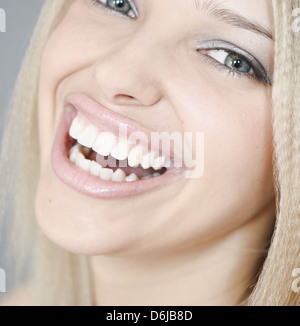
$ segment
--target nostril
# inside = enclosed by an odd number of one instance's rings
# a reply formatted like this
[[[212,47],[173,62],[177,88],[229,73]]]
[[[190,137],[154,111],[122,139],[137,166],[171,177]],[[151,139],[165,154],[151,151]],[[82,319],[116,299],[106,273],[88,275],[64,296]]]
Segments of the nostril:
[[[125,105],[131,104],[130,105],[136,104],[140,104],[138,100],[134,97],[129,95],[123,94],[118,94],[114,96],[114,100],[116,104],[120,105],[124,104]]]
[[[123,94],[117,94],[116,96],[115,94],[115,99],[120,100],[131,100],[135,99],[134,97],[129,95]]]

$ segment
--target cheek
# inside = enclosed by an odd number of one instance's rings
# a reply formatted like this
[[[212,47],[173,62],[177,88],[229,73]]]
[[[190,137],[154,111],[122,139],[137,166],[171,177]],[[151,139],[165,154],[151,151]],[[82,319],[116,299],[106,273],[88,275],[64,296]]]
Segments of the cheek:
[[[203,85],[200,96],[195,93],[181,102],[182,108],[185,102],[189,104],[181,117],[185,123],[185,131],[204,132],[204,173],[201,178],[188,180],[189,190],[185,194],[184,200],[190,203],[189,208],[189,214],[195,217],[195,228],[201,222],[202,230],[212,229],[210,234],[238,225],[254,216],[272,202],[274,198],[272,156],[273,158],[272,135],[272,122],[270,98],[264,88],[235,96],[219,93],[210,87]],[[193,153],[197,153],[195,147]]]
[[[43,52],[41,67],[39,87],[39,122],[40,138],[42,158],[46,156],[53,141],[53,137],[55,129],[55,125],[58,121],[60,112],[56,111],[57,104],[56,99],[60,97],[60,91],[63,85],[63,81],[77,72],[85,69],[93,65],[97,60],[100,54],[98,44],[95,40],[95,32],[96,26],[90,25],[85,21],[84,23],[82,15],[79,14],[81,6],[75,1],[65,17],[52,34],[48,40]]]
[[[207,154],[208,166],[214,166],[220,172],[216,174],[221,178],[223,175],[229,177],[231,181],[238,184],[242,184],[244,180],[253,182],[257,181],[261,178],[272,173],[272,141],[271,108],[264,103],[249,105],[240,103],[237,105],[223,105],[222,107],[228,110],[226,114],[222,115],[222,119],[215,118],[210,124],[214,123],[214,129],[209,129],[207,133],[208,140],[209,145],[206,154]]]
[[[272,109],[271,100],[268,89],[262,86],[257,86],[253,87],[244,85],[239,86],[239,81],[227,81],[232,83],[231,87],[216,88],[215,86],[205,82],[200,83],[196,80],[189,83],[202,86],[190,90],[177,101],[177,106],[186,108],[181,113],[180,119],[184,122],[184,131],[200,132],[204,134],[205,142],[204,156],[205,160],[205,174],[213,173],[221,177],[230,177],[234,180],[242,174],[245,179],[250,178],[253,173],[263,173],[272,174],[272,156],[273,152],[272,139]],[[193,152],[196,153],[196,142],[193,145]],[[233,83],[237,84],[236,90]]]
[[[208,142],[213,145],[207,150],[208,160],[208,166],[215,166],[215,173],[221,179],[228,178],[233,187],[252,186],[263,181],[272,174],[272,136],[271,113],[271,107],[266,97],[257,95],[251,101],[246,95],[243,99],[228,102],[222,101],[219,106],[224,113],[210,121],[210,127],[214,126],[214,129],[208,129]]]

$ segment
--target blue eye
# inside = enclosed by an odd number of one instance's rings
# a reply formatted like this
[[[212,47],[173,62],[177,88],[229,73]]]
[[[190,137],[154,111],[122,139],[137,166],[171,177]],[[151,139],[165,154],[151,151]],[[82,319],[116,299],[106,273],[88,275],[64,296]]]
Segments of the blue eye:
[[[262,66],[255,58],[248,54],[243,51],[244,54],[240,54],[235,51],[229,49],[214,48],[201,50],[199,52],[203,54],[207,57],[214,61],[212,63],[218,64],[218,67],[222,67],[226,69],[232,73],[232,74],[246,77],[250,77],[255,79],[263,83],[271,85],[272,84],[271,80],[265,70]]]
[[[231,68],[236,71],[238,71],[244,73],[250,73],[252,69],[252,66],[246,60],[239,57],[238,55],[234,54],[229,54],[226,59],[225,64],[227,67]]]
[[[233,53],[228,52],[230,51],[220,50],[210,50],[206,52],[209,56],[216,60],[230,69],[231,69],[238,72],[245,73],[251,73],[253,70],[252,65],[246,60],[237,54]]]
[[[97,5],[102,5],[102,6],[110,11],[118,12],[131,18],[137,18],[137,13],[136,9],[130,0],[93,0],[93,2]]]

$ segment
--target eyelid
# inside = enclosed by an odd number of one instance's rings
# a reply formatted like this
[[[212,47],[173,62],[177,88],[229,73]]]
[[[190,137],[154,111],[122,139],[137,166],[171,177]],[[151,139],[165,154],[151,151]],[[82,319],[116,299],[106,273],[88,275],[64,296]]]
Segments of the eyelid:
[[[138,11],[135,4],[133,0],[128,0],[132,9],[136,15],[137,17],[138,15]]]
[[[241,78],[241,77],[250,79],[258,82],[259,80],[255,73],[251,74],[244,73],[237,71],[235,71],[210,56],[206,55],[203,55],[203,58],[206,60],[216,68],[221,71],[223,72],[225,71],[226,72],[226,76],[235,77]],[[266,83],[266,81],[262,81],[265,83]]]
[[[138,11],[133,1],[134,0],[127,0],[131,8],[132,9],[128,12],[132,11],[134,15],[134,16],[129,15],[129,13],[126,14],[119,11],[114,10],[111,8],[106,4],[107,0],[91,0],[91,2],[102,7],[104,9],[108,11],[109,13],[114,14],[118,16],[126,17],[130,19],[137,19],[139,14],[138,15]]]
[[[234,53],[240,56],[249,62],[253,68],[253,70],[261,76],[261,78],[260,79],[271,85],[272,85],[272,81],[267,72],[267,71],[259,61],[253,56],[244,50],[228,42],[221,41],[217,40],[213,40],[211,41],[207,41],[198,46],[198,51],[203,50],[222,50],[226,51],[230,53]]]
[[[129,3],[131,7],[133,12],[134,12],[135,16],[136,17],[132,17],[130,18],[137,19],[139,15],[139,14],[135,4],[133,0],[127,0]]]

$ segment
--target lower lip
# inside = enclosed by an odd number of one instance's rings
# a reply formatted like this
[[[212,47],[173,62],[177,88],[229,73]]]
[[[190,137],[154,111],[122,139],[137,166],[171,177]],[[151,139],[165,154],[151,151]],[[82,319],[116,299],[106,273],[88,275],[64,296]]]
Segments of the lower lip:
[[[52,166],[55,173],[60,180],[67,185],[81,193],[91,197],[102,199],[117,199],[135,196],[148,192],[150,192],[176,181],[182,174],[182,169],[171,168],[166,171],[163,175],[149,179],[130,182],[111,182],[102,180],[79,168],[70,161],[68,155],[70,147],[70,138],[68,133],[72,122],[76,114],[76,109],[71,106],[67,106],[64,110],[54,143],[52,153]]]

